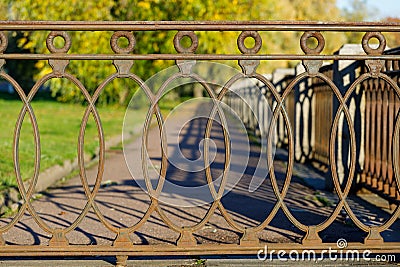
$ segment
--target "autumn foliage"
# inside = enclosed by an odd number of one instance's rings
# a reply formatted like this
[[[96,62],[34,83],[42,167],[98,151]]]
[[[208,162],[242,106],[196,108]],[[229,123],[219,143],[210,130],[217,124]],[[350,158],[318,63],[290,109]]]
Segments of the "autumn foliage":
[[[18,1],[0,0],[0,13],[1,19],[8,20],[87,20],[92,21],[101,20],[134,21],[157,20],[328,20],[344,20],[343,15],[336,5],[336,0],[321,1],[317,0],[281,0],[277,1],[263,0],[182,0],[173,1],[157,0],[74,0],[66,1],[56,0],[44,2],[37,0],[22,0]],[[85,85],[89,92],[93,93],[100,82],[116,71],[110,61],[75,60],[70,62],[67,70],[78,78]],[[142,54],[163,53],[175,53],[172,41],[176,31],[153,31],[151,32],[135,32],[136,44],[134,53]],[[72,40],[72,45],[69,53],[112,53],[109,42],[112,32],[69,32]],[[238,53],[236,42],[239,32],[198,32],[199,42],[198,53]],[[260,53],[300,53],[299,42],[299,33],[291,32],[262,32],[263,46]],[[26,52],[49,53],[45,44],[45,40],[48,32],[9,32],[10,43],[15,43],[14,49]],[[132,94],[134,85],[129,80],[119,79],[107,87],[98,101],[102,103],[111,103],[126,104]],[[65,102],[83,102],[84,99],[78,88],[65,79],[52,79],[48,84],[57,100]],[[175,63],[173,61],[136,61],[131,71],[145,79],[162,69]],[[28,71],[22,66],[18,66],[13,62],[16,72],[21,76],[15,78],[22,80],[22,75],[27,75],[34,80],[52,71],[47,61],[38,61],[34,63],[35,71]],[[330,53],[340,48],[350,38],[344,33],[324,33],[326,41],[325,53]],[[265,72],[271,72],[274,68],[288,66],[288,62],[278,62],[263,62],[260,71]],[[400,37],[396,35],[389,35],[398,43]],[[30,83],[24,83],[26,92],[29,90]],[[398,21],[398,19],[389,17],[388,21]]]

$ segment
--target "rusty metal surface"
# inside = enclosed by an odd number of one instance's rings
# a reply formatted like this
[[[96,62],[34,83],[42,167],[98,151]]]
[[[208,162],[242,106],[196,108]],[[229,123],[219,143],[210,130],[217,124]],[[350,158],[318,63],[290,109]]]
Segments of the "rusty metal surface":
[[[332,92],[329,87],[324,83],[318,79],[314,79],[312,83],[315,95],[315,119],[314,123],[315,131],[314,137],[315,139],[313,148],[312,153],[313,153],[312,157],[315,159],[320,161],[325,164],[329,165],[329,137],[330,127],[332,123],[331,119],[333,110],[333,96]],[[329,68],[325,68],[324,70],[320,70],[330,79],[333,79],[333,69]]]
[[[396,54],[383,54],[386,39],[381,32],[400,32],[400,24],[370,23],[298,22],[184,22],[28,22],[8,21],[0,23],[1,38],[0,57],[2,66],[10,59],[47,59],[54,70],[40,79],[27,96],[14,78],[2,71],[0,76],[12,84],[24,105],[16,121],[13,152],[15,173],[23,203],[17,215],[6,225],[0,228],[0,255],[117,255],[119,265],[126,264],[126,255],[229,254],[255,254],[262,247],[256,234],[269,225],[279,210],[283,212],[293,225],[304,234],[300,244],[270,244],[270,249],[309,249],[322,250],[331,244],[322,242],[320,233],[329,228],[343,208],[357,228],[368,234],[362,243],[348,243],[348,248],[361,249],[371,248],[381,251],[400,251],[400,242],[384,242],[381,233],[389,228],[400,216],[400,206],[396,207],[389,219],[377,226],[367,225],[356,217],[347,199],[353,181],[356,177],[357,151],[354,122],[349,110],[349,98],[361,84],[366,84],[366,153],[364,182],[381,189],[399,198],[399,141],[400,121],[399,116],[400,104],[398,100],[400,92],[396,74],[385,74],[381,59],[398,62],[400,56]],[[284,125],[288,152],[286,179],[280,189],[272,167],[269,173],[276,203],[263,222],[253,227],[244,227],[237,224],[222,204],[220,191],[210,189],[214,200],[203,219],[193,226],[179,227],[164,214],[157,199],[153,197],[147,211],[137,224],[127,227],[116,227],[106,220],[95,202],[102,181],[105,156],[105,142],[100,117],[95,104],[98,97],[112,78],[127,77],[138,82],[152,100],[155,96],[143,85],[143,81],[132,73],[126,66],[132,66],[134,60],[146,60],[166,59],[183,60],[219,60],[223,59],[238,60],[246,77],[258,79],[275,103],[271,123]],[[88,103],[81,125],[78,143],[78,160],[83,189],[87,200],[84,208],[74,222],[66,227],[50,227],[38,214],[31,202],[38,176],[41,158],[40,135],[34,111],[30,103],[41,85],[50,79],[64,77],[72,81],[78,87]],[[298,99],[291,97],[301,82],[308,79],[317,80],[315,91],[318,106],[314,120],[316,132],[314,154],[329,166],[333,185],[339,199],[330,216],[320,224],[303,224],[292,214],[284,200],[290,184],[295,156],[295,133],[294,124]],[[90,95],[79,79],[65,71],[70,60],[113,60],[116,72],[96,89],[95,95]],[[101,223],[116,236],[112,246],[81,246],[69,244],[67,234],[77,229],[88,213],[92,209]],[[4,32],[14,30],[34,31],[43,30],[53,30],[47,38],[47,43],[50,54],[4,54],[7,45]],[[129,235],[140,228],[153,213],[157,213],[161,220],[172,230],[180,234],[175,244],[166,246],[133,245]],[[70,44],[74,42],[65,31],[115,31],[110,40],[114,54],[67,54]],[[8,245],[2,235],[16,225],[25,212],[29,213],[42,230],[52,235],[48,246],[38,245],[27,246]],[[230,227],[242,234],[239,244],[198,245],[194,234],[207,223],[218,209]],[[326,40],[320,31],[349,31],[366,32],[362,45],[366,55],[321,55]],[[133,54],[134,42],[141,42],[134,39],[134,31],[155,31],[177,31],[175,43],[177,54]],[[197,42],[201,42],[194,31],[238,31],[238,47],[243,54],[196,54]],[[304,34],[298,41],[303,54],[256,54],[263,43],[258,31],[297,31]],[[366,60],[367,71],[359,76],[344,92],[340,91],[329,71],[321,71],[322,60]],[[291,78],[279,89],[256,70],[261,60],[301,60],[306,71]],[[21,177],[18,147],[22,124],[26,116],[31,121],[35,146],[35,168],[30,186],[26,189]],[[97,126],[100,147],[97,177],[93,187],[89,186],[85,170],[83,149],[85,130],[89,117],[92,115]],[[349,147],[348,174],[344,185],[339,179],[336,161],[337,157],[336,143],[341,115],[349,126]],[[64,48],[55,48],[52,43],[55,36],[61,36],[67,41]],[[157,102],[151,102],[151,108],[160,126],[162,118]],[[193,40],[191,48],[180,47],[179,39],[186,35]],[[127,37],[131,42],[127,48],[118,47],[117,39],[121,37]],[[315,37],[320,41],[316,48],[307,47],[306,39]],[[373,49],[368,45],[369,38],[376,38],[381,41],[378,49]],[[243,42],[246,37],[255,38],[255,48],[247,48]],[[209,92],[211,98],[222,99],[226,93],[225,87],[219,93]],[[330,108],[332,96],[339,103],[336,110]],[[268,135],[268,146],[272,146],[274,135]],[[211,125],[207,124],[205,135],[210,134]],[[272,155],[268,155],[267,160],[273,166]],[[161,167],[160,174],[165,177],[166,169]],[[146,147],[147,127],[143,139]],[[185,70],[181,69],[182,75],[190,76]],[[206,172],[208,181],[213,179]],[[156,194],[163,189],[159,185]],[[237,76],[227,83],[233,83]],[[163,154],[163,161],[167,160]]]
[[[332,22],[310,21],[117,21],[25,21],[1,21],[0,25],[3,30],[73,30],[77,30],[116,31],[120,30],[135,31],[163,30],[218,31],[289,31],[351,31],[364,32],[371,31],[394,32],[400,30],[400,25],[396,23],[368,22]]]
[[[368,188],[386,198],[390,201],[392,209],[395,209],[400,199],[399,191],[395,177],[394,160],[395,157],[399,158],[400,148],[391,141],[400,133],[396,130],[396,123],[400,108],[400,98],[386,81],[382,79],[368,80],[363,83],[366,99],[366,121],[365,150],[366,156],[363,171],[361,175],[361,182]],[[383,70],[386,75],[395,81],[399,79],[399,74],[400,70],[398,61],[386,61]],[[400,54],[398,49],[385,50],[385,54]]]

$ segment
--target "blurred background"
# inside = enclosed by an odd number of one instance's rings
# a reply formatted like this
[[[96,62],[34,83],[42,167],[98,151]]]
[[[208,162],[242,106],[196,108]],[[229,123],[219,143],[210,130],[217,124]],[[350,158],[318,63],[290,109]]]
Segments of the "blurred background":
[[[44,3],[38,0],[22,0],[18,1],[0,0],[0,20],[83,20],[94,21],[98,20],[113,21],[182,20],[308,20],[331,21],[369,21],[400,22],[395,14],[399,14],[400,2],[395,0],[370,1],[362,0],[328,0],[324,1],[314,0],[282,0],[278,1],[266,0],[196,0],[174,1],[150,0],[91,0],[83,1],[75,0],[65,1],[57,0]],[[46,61],[25,61],[8,60],[5,68],[10,75],[16,78],[26,93],[39,78],[52,71]],[[85,84],[90,92],[94,91],[100,81],[115,71],[114,67],[108,62],[72,61],[68,69]],[[135,32],[136,44],[134,53],[141,54],[176,53],[172,44],[175,32]],[[69,53],[113,53],[108,42],[112,32],[71,32],[72,46]],[[230,32],[199,32],[199,46],[196,53],[239,53],[236,43],[238,33]],[[44,42],[49,32],[8,32],[9,44],[6,53],[49,53]],[[301,53],[298,40],[301,33],[291,32],[261,33],[263,40],[263,47],[259,53]],[[83,103],[84,97],[61,79],[53,79],[47,85],[52,97],[61,102]],[[127,105],[132,94],[125,82],[118,81],[114,86],[107,89],[99,100],[97,104]],[[325,33],[326,45],[323,53],[331,53],[338,50],[344,43],[361,43],[362,33],[343,32],[343,33]],[[174,64],[174,62],[156,61],[135,61],[134,72],[145,80],[161,70]],[[272,62],[263,62],[259,69],[262,73],[271,73],[275,68],[295,66],[298,62],[276,61]],[[400,43],[400,36],[396,33],[385,33],[389,47],[397,47]],[[237,67],[236,62],[222,62]],[[61,47],[63,40],[57,40]]]

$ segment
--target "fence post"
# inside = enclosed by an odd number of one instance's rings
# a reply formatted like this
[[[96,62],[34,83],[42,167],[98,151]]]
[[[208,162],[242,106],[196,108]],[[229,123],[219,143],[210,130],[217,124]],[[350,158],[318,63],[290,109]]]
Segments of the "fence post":
[[[295,69],[291,68],[277,68],[272,74],[272,82],[276,88],[278,93],[282,94],[288,84],[285,79],[288,77],[293,77],[295,73]],[[277,146],[281,147],[288,144],[287,135],[285,128],[284,117],[280,114],[279,114],[277,123],[276,127],[277,131]],[[285,107],[288,114],[290,117],[291,111],[295,108],[289,106],[288,99],[286,99],[285,103]],[[271,107],[273,112],[276,105],[276,101],[271,101]]]
[[[311,111],[310,106],[311,106],[307,96],[309,88],[310,88],[311,78],[305,78],[305,79],[297,83],[293,90],[295,107],[293,113],[293,126],[295,142],[295,157],[296,161],[303,162],[306,160],[306,156],[310,148],[310,144],[309,140],[307,140],[310,135],[309,134],[308,124],[304,122],[308,121]],[[299,63],[295,68],[295,75],[297,76],[306,71],[302,63]]]
[[[365,111],[365,94],[360,83],[357,87],[347,104],[354,127],[356,135],[356,164],[355,175],[352,186],[352,191],[354,189],[359,177],[358,176],[361,172],[361,167],[364,161],[364,154],[363,147],[365,131],[365,121],[364,117]],[[350,144],[349,127],[345,119],[343,111],[339,121],[338,130],[337,141],[335,150],[337,168],[339,180],[342,185],[346,185],[349,171]],[[351,60],[333,61],[333,80],[343,97],[350,87],[360,75],[362,71],[362,62]],[[346,44],[339,49],[335,54],[344,55],[365,54],[361,46],[357,44]],[[333,97],[333,112],[333,120],[339,107],[339,103],[334,94]],[[333,185],[332,180],[326,183],[327,189],[333,189]]]

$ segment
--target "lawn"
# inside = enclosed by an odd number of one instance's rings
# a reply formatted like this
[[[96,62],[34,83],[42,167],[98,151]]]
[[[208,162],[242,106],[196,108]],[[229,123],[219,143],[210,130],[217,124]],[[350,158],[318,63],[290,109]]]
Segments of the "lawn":
[[[43,97],[37,96],[31,103],[38,125],[40,136],[40,145],[41,150],[40,171],[41,172],[55,165],[62,165],[65,160],[73,160],[77,158],[77,150],[78,140],[82,119],[86,109],[86,105],[59,103],[48,97]],[[13,155],[13,142],[14,132],[18,116],[23,106],[22,101],[11,97],[7,94],[0,94],[0,123],[1,127],[0,136],[0,190],[12,186],[17,186],[14,170]],[[19,157],[21,176],[24,181],[32,177],[34,171],[35,149],[33,130],[29,115],[30,114],[26,113],[22,126],[19,143]],[[122,133],[123,122],[125,115],[126,107],[105,106],[97,108],[101,121],[105,138],[106,141]],[[92,115],[90,115],[85,132],[84,147],[85,154],[92,157],[98,153],[99,141],[96,123]],[[173,100],[169,99],[163,99],[159,101],[159,106],[164,117],[177,105],[186,99],[182,98]],[[142,127],[148,106],[135,110],[130,122],[133,128]],[[154,116],[152,123],[155,124],[156,120]],[[122,149],[120,145],[116,148]]]
[[[75,104],[65,104],[46,99],[40,99],[31,102],[37,120],[40,134],[41,153],[40,172],[48,168],[57,164],[62,164],[66,160],[71,160],[77,158],[77,143],[82,119],[86,106]],[[0,136],[0,189],[9,186],[16,186],[16,181],[12,154],[13,148],[13,140],[15,125],[20,111],[23,106],[20,100],[6,99],[0,98],[0,123],[1,127]],[[35,149],[32,126],[27,112],[24,120],[21,132],[19,147],[19,152],[21,175],[24,180],[28,179],[32,176],[34,168]],[[125,113],[125,108],[121,107],[101,107],[98,108],[106,140],[113,136],[120,135],[122,131],[122,126]],[[95,154],[98,149],[99,143],[96,124],[91,114],[85,133],[85,153],[91,156]]]

